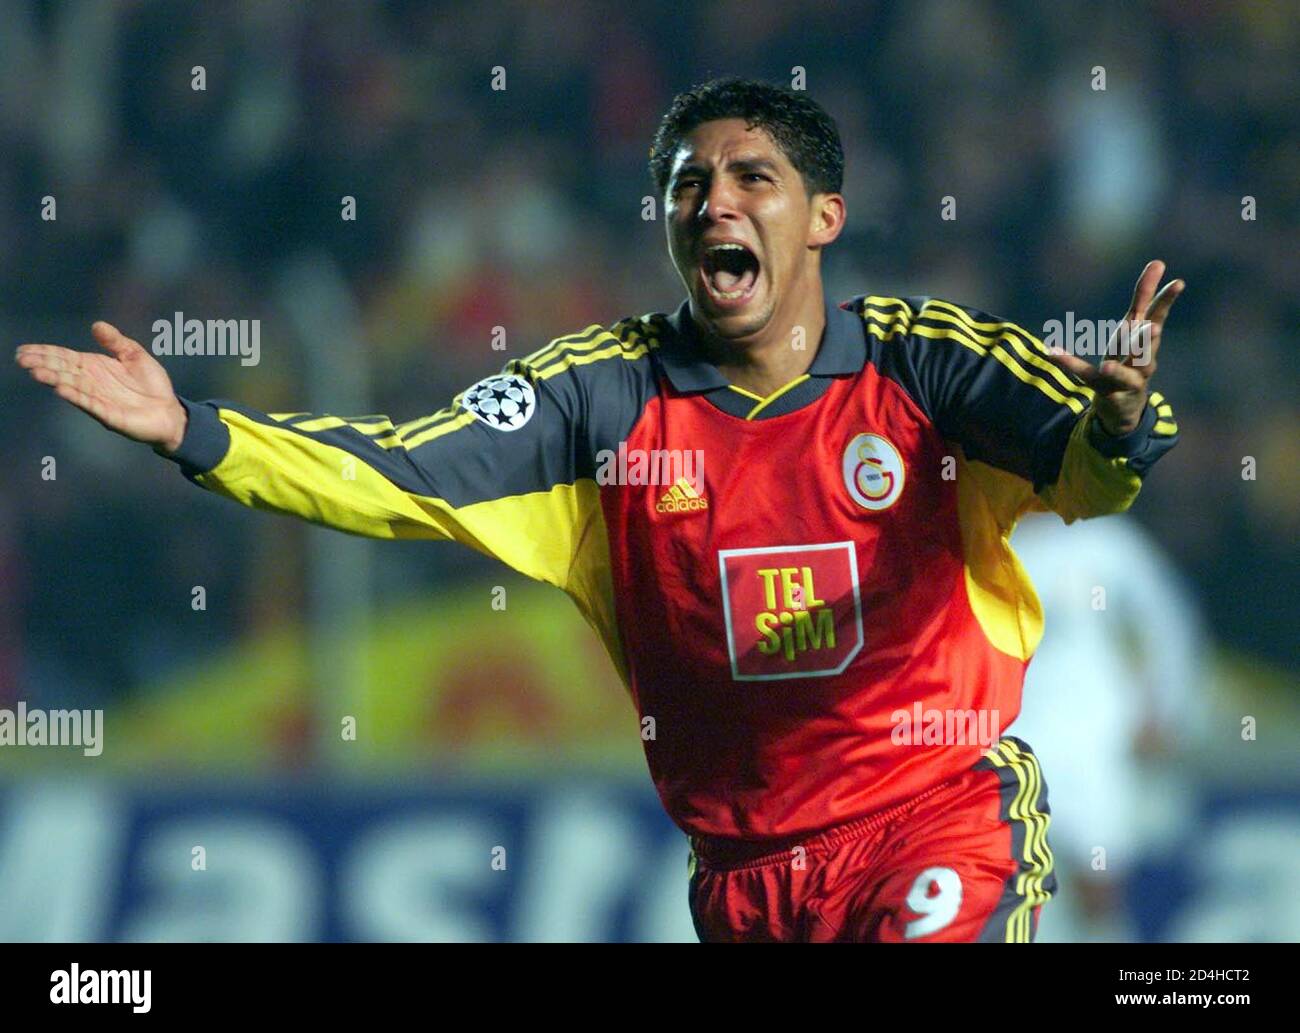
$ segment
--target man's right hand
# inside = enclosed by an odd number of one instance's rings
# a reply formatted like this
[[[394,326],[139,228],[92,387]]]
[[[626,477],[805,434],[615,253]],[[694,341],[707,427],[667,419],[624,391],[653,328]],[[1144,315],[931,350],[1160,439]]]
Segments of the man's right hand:
[[[152,446],[168,456],[179,448],[187,426],[187,413],[176,396],[166,370],[145,348],[104,321],[92,325],[92,335],[107,354],[80,352],[49,344],[21,344],[14,355],[19,366],[27,370],[35,380],[52,387],[57,395],[91,415],[105,427],[129,438]]]

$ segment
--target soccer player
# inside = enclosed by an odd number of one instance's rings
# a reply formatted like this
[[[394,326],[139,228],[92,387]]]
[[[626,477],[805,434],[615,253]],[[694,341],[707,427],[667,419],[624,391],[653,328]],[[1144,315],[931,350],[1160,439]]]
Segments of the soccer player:
[[[38,344],[20,346],[18,364],[106,426],[170,456],[194,483],[239,502],[370,537],[455,539],[566,591],[604,642],[638,707],[649,769],[665,809],[691,839],[689,904],[701,940],[1028,941],[1054,888],[1045,782],[1030,747],[1000,732],[1017,716],[1025,667],[1041,634],[1041,608],[1007,541],[1018,516],[1050,508],[1067,521],[1125,510],[1177,433],[1169,405],[1148,389],[1162,327],[1183,281],[1157,289],[1165,266],[1153,261],[1141,273],[1116,349],[1140,329],[1151,344],[1099,365],[1048,350],[1018,325],[935,298],[865,295],[837,306],[824,297],[819,259],[845,226],[841,143],[833,120],[805,94],[734,78],[711,82],[677,96],[657,129],[649,165],[664,205],[669,252],[689,296],[674,313],[641,315],[564,336],[469,388],[444,409],[408,422],[302,413],[266,414],[234,402],[184,400],[148,351],[103,321],[91,327],[103,355]]]

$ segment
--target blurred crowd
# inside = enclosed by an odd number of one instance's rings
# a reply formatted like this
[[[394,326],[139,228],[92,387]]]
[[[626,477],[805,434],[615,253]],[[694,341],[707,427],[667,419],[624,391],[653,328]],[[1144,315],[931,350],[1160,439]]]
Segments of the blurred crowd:
[[[683,296],[666,257],[661,220],[643,218],[648,142],[673,93],[714,75],[739,74],[787,82],[802,69],[807,90],[838,120],[845,144],[848,230],[825,257],[826,282],[839,301],[860,293],[939,295],[993,312],[1040,333],[1048,319],[1119,319],[1144,261],[1161,257],[1189,286],[1169,321],[1157,384],[1174,406],[1183,442],[1153,473],[1135,512],[1193,586],[1215,644],[1286,669],[1299,661],[1300,413],[1287,333],[1300,322],[1300,177],[1295,74],[1300,65],[1300,22],[1287,5],[971,3],[946,0],[844,4],[753,0],[678,7],[654,3],[290,4],[270,0],[181,6],[128,0],[79,5],[0,0],[0,326],[11,345],[34,339],[90,348],[89,322],[104,317],[147,345],[157,318],[260,318],[261,365],[214,358],[167,358],[178,391],[191,398],[234,398],[269,411],[321,408],[303,389],[317,342],[301,337],[288,314],[300,265],[329,270],[355,304],[369,387],[366,409],[406,420],[444,406],[456,390],[556,336],[635,313],[672,310]],[[109,435],[9,367],[1,371],[5,449],[0,464],[0,700],[88,706],[129,696],[140,684],[270,623],[298,619],[304,607],[305,532],[294,523],[201,499],[172,467]],[[452,547],[401,543],[377,549],[379,592],[389,598],[436,592],[447,579],[482,575],[490,567]],[[201,621],[189,608],[195,583],[215,601]],[[57,458],[56,479],[41,479],[43,456]],[[506,328],[507,352],[491,348],[496,326]],[[41,219],[44,197],[56,198],[57,219]],[[956,199],[956,220],[940,218],[944,197]],[[342,218],[344,197],[355,198],[356,220]]]

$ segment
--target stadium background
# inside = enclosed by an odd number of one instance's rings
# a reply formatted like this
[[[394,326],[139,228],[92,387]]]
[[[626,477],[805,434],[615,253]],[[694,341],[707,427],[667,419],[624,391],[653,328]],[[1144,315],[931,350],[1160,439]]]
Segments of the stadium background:
[[[260,319],[261,364],[216,357],[164,359],[180,393],[239,399],[264,409],[388,413],[404,419],[441,407],[457,389],[564,332],[679,302],[659,222],[642,219],[647,143],[672,92],[719,73],[789,81],[795,70],[840,123],[847,151],[848,230],[825,259],[832,293],[934,294],[977,305],[1033,328],[1064,315],[1118,319],[1143,260],[1161,256],[1190,286],[1171,319],[1158,385],[1175,404],[1184,441],[1157,469],[1134,510],[1193,588],[1207,635],[1210,720],[1193,745],[1159,762],[1179,802],[1143,801],[1169,819],[1146,852],[1125,904],[1146,939],[1300,939],[1299,664],[1300,415],[1291,338],[1298,323],[1296,70],[1300,67],[1300,23],[1294,4],[815,3],[750,0],[667,10],[654,3],[290,4],[32,3],[0,2],[0,325],[5,339],[90,347],[88,323],[105,317],[145,343],[157,317]],[[193,489],[173,468],[57,401],[9,364],[0,373],[0,706],[103,708],[106,749],[95,759],[70,749],[0,748],[0,939],[688,939],[684,842],[660,811],[644,769],[634,714],[598,644],[563,597],[452,545],[364,542],[239,508]],[[340,714],[358,717],[359,740],[341,741]],[[192,845],[207,848],[208,872],[191,871]],[[1258,741],[1242,742],[1241,716],[1258,719]],[[939,219],[942,197],[957,198],[957,220]],[[39,217],[46,194],[57,198],[57,221]],[[1242,480],[1242,457],[1256,457],[1257,480]],[[1107,90],[1090,89],[1095,65],[1106,67]],[[342,197],[356,198],[356,221],[340,218]],[[53,455],[58,478],[41,479],[42,457]],[[193,586],[206,588],[206,610],[191,609]],[[206,90],[191,89],[193,66],[205,67]],[[504,871],[485,860],[505,846]]]

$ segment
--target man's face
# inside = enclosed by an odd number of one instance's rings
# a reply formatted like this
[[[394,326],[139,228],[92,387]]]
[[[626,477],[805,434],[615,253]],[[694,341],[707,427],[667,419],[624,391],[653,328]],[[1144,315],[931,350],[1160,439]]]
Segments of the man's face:
[[[717,337],[734,340],[746,338],[763,331],[788,293],[803,287],[808,270],[817,268],[808,247],[817,240],[818,219],[799,173],[772,139],[761,129],[747,129],[743,118],[705,122],[683,138],[676,153],[667,186],[666,217],[670,256],[691,298],[694,317]]]

